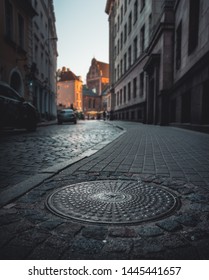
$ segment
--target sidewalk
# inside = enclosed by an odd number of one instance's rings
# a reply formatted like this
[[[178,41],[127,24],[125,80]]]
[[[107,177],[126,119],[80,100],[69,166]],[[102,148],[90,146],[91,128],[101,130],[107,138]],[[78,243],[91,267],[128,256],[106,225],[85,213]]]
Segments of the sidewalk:
[[[97,152],[74,163],[51,178],[47,179],[42,183],[19,198],[14,200],[0,209],[0,255],[1,259],[209,259],[209,135],[201,133],[170,127],[163,127],[124,122],[110,122],[111,125],[122,126],[126,132]]]

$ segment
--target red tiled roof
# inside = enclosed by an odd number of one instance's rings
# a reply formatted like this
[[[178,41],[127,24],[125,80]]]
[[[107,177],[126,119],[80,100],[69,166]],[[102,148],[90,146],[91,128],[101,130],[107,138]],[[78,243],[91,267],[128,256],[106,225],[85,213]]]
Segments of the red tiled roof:
[[[79,80],[79,77],[75,75],[72,71],[68,70],[70,71],[61,72],[60,77],[60,81],[68,81],[75,80]]]

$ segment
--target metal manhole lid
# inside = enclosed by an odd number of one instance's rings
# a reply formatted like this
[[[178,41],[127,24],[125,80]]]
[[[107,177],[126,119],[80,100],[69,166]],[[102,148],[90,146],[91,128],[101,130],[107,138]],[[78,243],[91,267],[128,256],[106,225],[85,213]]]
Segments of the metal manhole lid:
[[[128,224],[139,223],[162,218],[173,213],[179,204],[178,198],[166,188],[153,184],[149,185],[144,183],[138,183],[137,181],[117,180],[104,180],[100,181],[90,181],[66,186],[56,190],[47,199],[46,204],[49,210],[58,215],[65,218],[75,219],[81,221],[93,223],[112,224]]]

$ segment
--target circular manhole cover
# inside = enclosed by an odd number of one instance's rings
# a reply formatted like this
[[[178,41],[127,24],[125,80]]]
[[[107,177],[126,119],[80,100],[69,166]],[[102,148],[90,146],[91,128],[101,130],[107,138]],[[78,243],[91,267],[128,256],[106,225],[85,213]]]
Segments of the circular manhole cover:
[[[178,205],[178,200],[172,192],[158,185],[148,185],[136,182],[137,181],[115,180],[104,180],[102,181],[94,181],[79,183],[63,187],[53,192],[47,199],[46,206],[54,213],[63,217],[75,219],[81,221],[96,223],[111,224],[117,224],[138,223],[157,219],[172,214]]]

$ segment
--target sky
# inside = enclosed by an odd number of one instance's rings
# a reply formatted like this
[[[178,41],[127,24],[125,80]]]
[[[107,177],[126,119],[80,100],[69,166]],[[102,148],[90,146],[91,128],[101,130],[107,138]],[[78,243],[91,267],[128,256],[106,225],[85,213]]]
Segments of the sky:
[[[109,33],[108,29],[109,25],[108,20],[108,16],[105,12],[106,0],[54,0],[54,4],[58,42],[57,41],[58,53],[57,68],[60,69],[64,66],[72,71],[76,76],[81,76],[84,83],[86,82],[86,74],[88,73],[92,58],[95,58],[100,61],[109,63]]]

